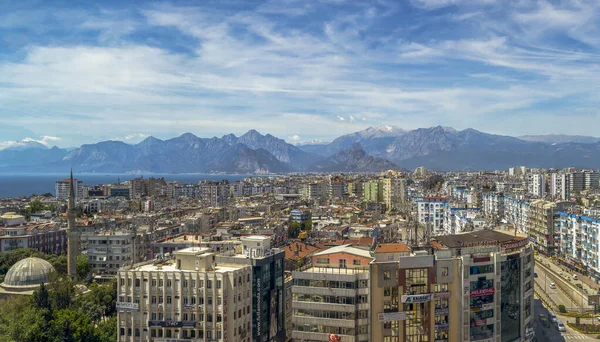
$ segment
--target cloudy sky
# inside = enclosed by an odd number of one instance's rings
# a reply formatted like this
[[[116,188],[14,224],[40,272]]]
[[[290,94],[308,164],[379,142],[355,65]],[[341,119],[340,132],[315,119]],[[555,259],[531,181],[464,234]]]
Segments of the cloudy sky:
[[[371,126],[396,125],[408,129],[441,125],[511,135],[555,133],[597,135],[599,103],[600,1],[571,0],[557,1],[465,0],[293,1],[206,0],[165,2],[123,1],[80,2],[66,1],[2,1],[0,7],[0,146],[25,138],[64,148],[111,138],[134,143],[149,135],[165,139],[188,132],[205,137],[242,133],[252,128],[293,141],[326,140]]]

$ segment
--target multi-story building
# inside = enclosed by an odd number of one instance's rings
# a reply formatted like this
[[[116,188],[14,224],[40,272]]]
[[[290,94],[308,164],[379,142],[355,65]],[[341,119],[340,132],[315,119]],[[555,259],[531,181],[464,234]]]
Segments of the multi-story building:
[[[69,195],[69,185],[70,179],[64,179],[62,180],[56,181],[55,186],[55,190],[56,198],[60,200],[64,200],[68,199]],[[83,182],[74,178],[75,190],[75,195],[77,199],[83,199]]]
[[[569,174],[570,176],[570,192],[573,194],[580,192],[584,190],[585,190],[586,178],[585,174],[582,172],[573,172]]]
[[[49,254],[61,254],[67,250],[67,236],[65,228],[56,223],[35,224],[26,224],[23,216],[12,213],[4,213],[0,218],[4,223],[3,227],[0,227],[0,252],[4,252],[16,249],[25,248],[31,248]]]
[[[529,341],[534,337],[533,322],[533,256],[527,238],[514,236],[494,231],[482,231],[472,233],[438,236],[428,248],[416,248],[407,255],[404,249],[398,252],[398,260],[391,261],[389,256],[381,256],[376,250],[375,259],[370,265],[371,325],[370,341],[398,342],[403,341],[473,341],[477,340],[504,341]]]
[[[87,234],[84,238],[87,242],[87,255],[88,261],[92,268],[92,272],[98,275],[115,275],[119,269],[124,266],[133,264],[140,261],[140,250],[143,249],[141,238],[137,238],[135,232],[123,231],[111,231],[109,232],[103,232]]]
[[[544,197],[546,194],[546,178],[544,174],[538,173],[533,174],[529,174],[527,178],[528,178],[528,189],[529,193],[536,197]]]
[[[504,218],[507,222],[511,224],[520,232],[526,234],[528,231],[528,218],[530,203],[509,197],[504,197]]]
[[[545,255],[553,254],[555,245],[554,232],[554,215],[555,203],[542,200],[538,200],[531,203],[529,209],[528,221],[529,231],[529,239],[532,241],[534,249]]]
[[[598,280],[600,280],[600,251],[598,247],[599,240],[598,233],[600,229],[600,220],[591,217],[573,214],[561,211],[557,214],[555,227],[560,233],[560,242],[559,253],[567,259],[570,264],[576,267],[578,266],[582,267],[582,271],[587,271]]]
[[[215,263],[216,257],[208,248],[188,248],[175,252],[174,259],[138,264],[121,269],[118,274],[118,298],[117,307],[118,341],[165,341],[170,340],[250,342],[254,340],[251,334],[253,316],[249,314],[252,309],[252,269],[250,265]]]
[[[415,199],[415,203],[417,207],[418,222],[425,225],[430,228],[432,233],[437,234],[445,234],[443,225],[446,197],[442,196],[426,196],[424,197]]]
[[[381,179],[383,195],[383,201],[386,205],[386,208],[388,211],[393,210],[400,210],[402,206],[406,200],[406,181],[404,178],[394,177],[389,176]]]
[[[571,184],[571,173],[552,173],[550,181],[550,193],[554,198],[558,198],[563,200],[567,200],[570,198]]]
[[[363,192],[364,200],[368,202],[383,202],[383,184],[378,180],[371,180],[363,183]]]
[[[364,187],[363,182],[355,180],[355,181],[350,182],[346,183],[348,184],[348,193],[349,197],[363,198],[364,196]]]
[[[285,325],[286,337],[285,341],[287,342],[292,341],[292,333],[293,327],[292,318],[293,314],[292,303],[293,294],[292,296],[293,278],[291,272],[286,272],[284,281],[285,299]]]
[[[329,186],[328,184],[329,198],[332,199],[340,199],[347,198],[348,194],[348,185],[345,181],[338,177],[333,178],[335,179],[330,179]]]
[[[504,215],[504,196],[499,194],[491,193],[482,193],[482,206],[483,212],[486,216],[498,219],[502,218]]]
[[[369,341],[369,263],[373,260],[369,251],[347,245],[342,245],[313,254],[312,267],[302,272],[298,271],[293,272],[294,284],[292,288],[293,330],[292,335],[293,341],[331,341],[332,336],[338,336],[342,341],[355,342]]]
[[[251,329],[248,330],[251,342],[284,342],[286,338],[285,321],[285,315],[284,264],[285,252],[278,248],[271,248],[271,238],[264,236],[247,236],[242,238],[242,254],[236,254],[232,252],[221,254],[216,257],[217,264],[247,265],[251,267],[251,297],[248,293],[246,297],[251,298]]]
[[[314,181],[316,182],[305,183],[300,185],[299,193],[303,197],[307,199],[313,199],[325,197],[327,196],[327,184],[323,181]]]
[[[204,183],[200,184],[198,189],[201,195],[199,196],[206,205],[214,207],[221,207],[226,206],[229,201],[230,195],[230,187],[228,183]]]
[[[586,189],[591,189],[596,188],[600,186],[600,173],[593,171],[588,171],[584,173],[584,182],[585,180],[584,187]]]

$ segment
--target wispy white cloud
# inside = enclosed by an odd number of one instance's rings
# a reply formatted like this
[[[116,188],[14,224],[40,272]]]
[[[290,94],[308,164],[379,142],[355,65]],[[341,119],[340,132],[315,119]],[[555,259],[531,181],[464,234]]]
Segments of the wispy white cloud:
[[[22,56],[0,61],[0,98],[11,121],[23,127],[53,127],[51,134],[62,136],[60,126],[85,133],[90,125],[99,125],[126,141],[134,141],[142,136],[128,138],[132,124],[141,131],[164,136],[190,131],[202,135],[219,135],[230,132],[242,133],[251,127],[289,138],[306,131],[326,139],[363,128],[367,124],[397,123],[408,128],[425,125],[485,126],[488,118],[533,110],[536,105],[571,97],[585,98],[587,107],[593,108],[597,101],[594,88],[600,74],[596,65],[599,54],[595,48],[598,30],[591,24],[596,17],[596,6],[588,2],[566,1],[560,6],[545,2],[513,6],[507,9],[492,1],[475,4],[470,1],[415,1],[416,9],[400,9],[395,1],[331,4],[320,2],[267,2],[248,11],[235,7],[181,7],[166,4],[146,5],[138,11],[97,10],[70,18],[69,24],[94,38],[73,43],[55,38],[46,42],[34,41],[21,51]],[[547,39],[561,34],[587,45],[576,49]],[[185,39],[185,49],[167,44],[170,37]],[[46,12],[30,17],[32,22],[47,22]],[[441,8],[451,14],[429,16],[428,10]],[[421,31],[413,35],[405,28],[419,23]],[[23,26],[14,18],[0,27]],[[562,125],[544,122],[545,127],[559,129]],[[315,12],[322,14],[319,20],[311,19]],[[555,19],[543,22],[544,15]],[[440,25],[451,25],[439,31]]]

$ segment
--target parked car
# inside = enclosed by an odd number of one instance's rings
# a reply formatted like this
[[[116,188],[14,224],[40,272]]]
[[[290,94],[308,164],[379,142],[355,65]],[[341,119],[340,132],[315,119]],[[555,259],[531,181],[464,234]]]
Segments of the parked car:
[[[556,289],[556,284],[553,282],[552,281],[549,285],[550,288],[552,289]]]
[[[538,278],[538,275],[535,271],[534,274],[534,278]]]
[[[544,314],[539,314],[539,319],[543,326],[544,325],[545,327],[549,327],[549,322],[547,318]]]
[[[562,269],[561,271],[560,269],[558,272],[559,275],[562,275],[563,273]]]
[[[570,277],[570,276],[567,275],[565,278],[568,282],[569,281],[571,280]]]
[[[588,292],[587,288],[583,288],[583,292],[586,294],[588,294]]]
[[[574,285],[576,286],[576,288],[580,289],[584,289],[583,288],[582,284],[578,283]]]
[[[552,312],[549,312],[549,316],[550,320],[552,323],[556,323],[558,319],[557,319],[556,315]]]
[[[559,320],[556,321],[556,326],[559,332],[566,332],[566,328],[564,324]]]
[[[577,275],[573,275],[573,280],[578,280],[578,276]]]

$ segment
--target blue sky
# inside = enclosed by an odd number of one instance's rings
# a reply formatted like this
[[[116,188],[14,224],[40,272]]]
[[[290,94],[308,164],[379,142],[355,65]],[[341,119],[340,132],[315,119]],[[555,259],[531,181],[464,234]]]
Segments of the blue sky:
[[[0,7],[0,147],[25,138],[63,147],[111,139],[135,143],[150,135],[165,139],[189,132],[205,137],[243,133],[252,128],[292,141],[326,140],[371,126],[396,125],[408,129],[441,125],[511,135],[558,133],[595,135],[598,124],[600,59],[599,1],[572,0],[556,1],[465,0],[357,1],[331,0],[314,1],[222,1],[131,2],[127,1],[78,2],[70,1],[4,1]]]

